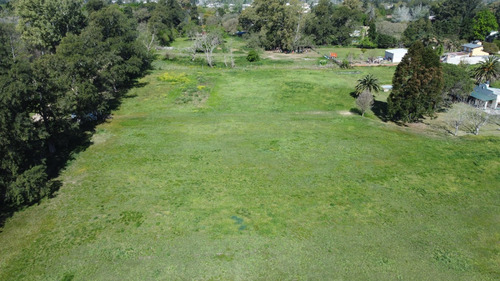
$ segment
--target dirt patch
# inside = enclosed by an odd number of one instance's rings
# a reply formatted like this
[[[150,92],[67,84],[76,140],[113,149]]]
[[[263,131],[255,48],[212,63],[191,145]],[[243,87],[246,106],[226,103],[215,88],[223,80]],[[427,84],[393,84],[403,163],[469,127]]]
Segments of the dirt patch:
[[[310,58],[320,57],[320,55],[314,52],[300,53],[288,53],[290,54],[276,52],[272,51],[266,51],[265,50],[263,58],[268,58],[274,60],[280,60],[284,59],[295,60],[302,60],[306,58],[312,59]]]
[[[354,115],[352,112],[348,111],[339,111],[339,115],[340,114],[344,116],[349,116]]]

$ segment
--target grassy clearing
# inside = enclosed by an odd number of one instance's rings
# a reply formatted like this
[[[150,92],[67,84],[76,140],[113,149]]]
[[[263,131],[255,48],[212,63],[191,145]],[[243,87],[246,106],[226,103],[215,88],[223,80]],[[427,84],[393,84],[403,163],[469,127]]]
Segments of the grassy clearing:
[[[289,70],[290,63],[243,65],[235,69],[206,69],[195,63],[156,61],[156,70],[142,80],[145,86],[134,89],[110,122],[98,127],[91,147],[75,157],[61,177],[64,185],[54,198],[15,214],[0,231],[0,280],[171,280],[186,279],[209,280],[277,280],[497,280],[500,276],[500,238],[499,175],[500,139],[493,137],[468,137],[455,138],[433,133],[423,133],[381,122],[371,113],[367,118],[344,114],[354,107],[354,100],[349,94],[360,77],[372,72],[384,83],[390,83],[394,68],[358,68],[346,71],[306,67]]]

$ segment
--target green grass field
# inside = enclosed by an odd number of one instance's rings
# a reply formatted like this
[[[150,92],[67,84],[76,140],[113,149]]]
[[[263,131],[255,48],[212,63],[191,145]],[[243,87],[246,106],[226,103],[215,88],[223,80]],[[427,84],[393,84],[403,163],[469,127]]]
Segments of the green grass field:
[[[60,177],[64,184],[55,196],[15,214],[0,231],[0,280],[498,280],[500,276],[500,138],[491,136],[466,136],[458,138],[382,122],[371,112],[365,119],[349,111],[356,105],[350,93],[360,77],[372,72],[384,83],[390,83],[395,67],[357,68],[345,71],[302,66],[293,70],[294,62],[246,64],[234,69],[209,69],[198,64],[161,61],[154,62],[156,70],[142,80],[142,86],[133,89],[110,121],[98,127],[89,148],[77,155]]]

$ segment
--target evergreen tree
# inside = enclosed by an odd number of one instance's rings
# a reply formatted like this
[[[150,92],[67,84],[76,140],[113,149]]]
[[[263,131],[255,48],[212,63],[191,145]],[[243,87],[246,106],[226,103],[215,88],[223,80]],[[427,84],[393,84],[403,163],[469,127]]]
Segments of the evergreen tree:
[[[388,115],[393,121],[412,122],[417,121],[425,115],[432,115],[441,104],[442,100],[443,76],[439,58],[432,49],[426,47],[420,42],[415,42],[396,69],[393,79],[393,89],[387,100],[388,104]]]

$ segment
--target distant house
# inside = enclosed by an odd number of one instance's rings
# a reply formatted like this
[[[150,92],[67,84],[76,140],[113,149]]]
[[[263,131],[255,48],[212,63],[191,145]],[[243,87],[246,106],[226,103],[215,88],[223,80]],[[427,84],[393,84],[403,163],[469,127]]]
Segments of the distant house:
[[[473,102],[477,106],[481,106],[485,109],[489,108],[493,109],[497,109],[499,107],[500,99],[500,89],[496,88],[492,88],[487,84],[481,84],[476,86],[470,96]]]
[[[483,47],[484,48],[481,41],[474,41],[474,42],[462,45],[462,52],[456,52],[446,53],[441,57],[441,61],[445,63],[453,64],[457,65],[460,63],[472,64],[476,64],[481,62],[485,60],[489,55],[490,53],[484,52]]]
[[[462,52],[449,52],[451,53],[446,53],[441,57],[441,61],[444,63],[452,64],[457,65],[461,63],[470,64],[476,64],[486,60],[484,59],[488,57],[489,56],[476,56],[472,57],[468,54],[470,53]]]
[[[385,51],[385,60],[388,60],[394,62],[392,63],[397,63],[401,62],[401,61],[408,51],[409,50],[405,49],[401,48],[403,49],[389,49]]]
[[[469,54],[470,57],[481,56],[487,56],[490,54],[486,52],[484,52],[482,42],[478,41],[475,41],[475,42],[462,45],[462,51]]]

